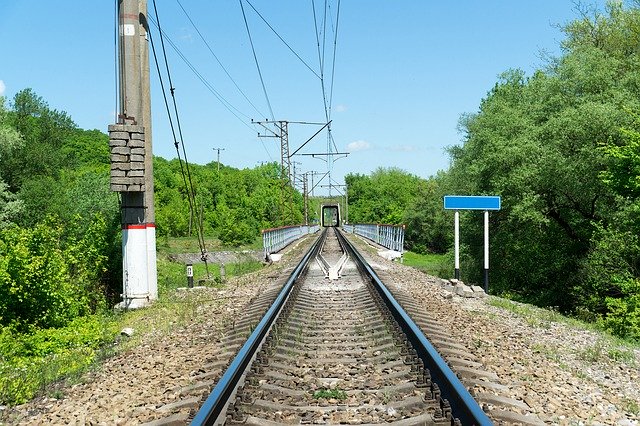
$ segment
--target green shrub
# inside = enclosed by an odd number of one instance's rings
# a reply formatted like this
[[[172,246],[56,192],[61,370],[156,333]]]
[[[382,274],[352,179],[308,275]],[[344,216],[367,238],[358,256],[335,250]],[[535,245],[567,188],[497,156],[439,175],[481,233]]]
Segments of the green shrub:
[[[613,334],[621,337],[640,341],[640,291],[632,296],[624,298],[606,298],[606,302],[608,309],[608,313],[601,320],[602,325]],[[635,281],[636,287],[639,281]]]
[[[65,234],[65,229],[59,222],[51,218],[31,229],[12,227],[0,230],[0,325],[12,325],[23,332],[33,327],[38,328],[62,327],[77,317],[93,313],[106,306],[104,300],[104,292],[101,284],[103,275],[107,272],[109,244],[107,240],[107,224],[101,216],[96,216],[90,223],[82,222],[77,217],[77,222],[66,228],[82,230],[76,235]]]
[[[3,327],[0,331],[0,404],[14,405],[26,402],[44,389],[49,384],[64,378],[82,373],[98,359],[118,333],[119,327],[115,318],[100,315],[75,318],[66,327],[35,330],[30,334],[21,333],[11,327]]]
[[[582,284],[574,289],[582,311],[592,313],[594,317],[599,318],[599,324],[617,336],[634,339],[640,339],[640,280],[636,278],[639,260],[640,244],[638,237],[631,232],[597,226],[596,230],[592,239],[592,246],[586,260],[583,264],[583,275]]]
[[[0,231],[0,323],[4,325],[13,324],[24,329],[30,326],[42,328],[62,326],[80,314],[81,308],[75,289],[69,279],[69,273],[64,253],[60,243],[63,230],[58,226],[41,224],[32,229],[11,228]]]

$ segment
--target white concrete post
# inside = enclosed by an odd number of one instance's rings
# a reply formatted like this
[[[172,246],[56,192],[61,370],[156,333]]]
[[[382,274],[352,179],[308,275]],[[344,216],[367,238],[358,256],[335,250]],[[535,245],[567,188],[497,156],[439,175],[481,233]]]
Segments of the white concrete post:
[[[459,211],[455,209],[454,216],[454,253],[455,261],[454,265],[455,271],[454,275],[455,279],[460,279],[460,271],[459,248]]]
[[[488,292],[489,272],[489,211],[485,209],[484,214],[484,288],[486,294]]]

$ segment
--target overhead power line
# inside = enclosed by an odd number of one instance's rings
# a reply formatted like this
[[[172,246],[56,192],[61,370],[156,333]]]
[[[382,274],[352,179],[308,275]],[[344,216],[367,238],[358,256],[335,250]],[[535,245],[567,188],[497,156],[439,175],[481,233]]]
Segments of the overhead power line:
[[[253,55],[258,72],[261,83],[268,107],[271,115],[271,119],[275,121],[275,118],[271,104],[266,88],[257,57],[254,45],[249,28],[248,22],[246,16],[245,10],[244,9],[243,0],[239,0],[240,5],[244,20],[246,29],[250,43]]]
[[[175,95],[175,89],[173,85],[164,43],[163,33],[161,27],[155,0],[153,0],[153,5],[159,31],[162,50],[171,95],[179,138],[176,137],[175,129],[173,125],[171,111],[167,100],[161,73],[151,32],[148,33],[149,35],[156,67],[161,84],[164,99],[174,139],[174,143],[180,164],[182,177],[188,194],[188,198],[191,214],[196,217],[196,206],[195,191],[191,175],[184,142]],[[201,256],[207,270],[207,275],[209,275],[207,263],[207,258],[206,247],[204,239],[204,232],[201,219],[197,227],[198,241],[201,253]],[[184,157],[184,168],[183,162],[180,156],[180,146],[181,144]]]
[[[337,47],[338,29],[340,13],[340,6],[341,0],[338,0],[337,7],[336,24],[334,32],[334,42],[332,62],[331,81],[330,85],[329,108],[329,112],[328,114],[330,120],[331,118],[331,112],[333,100],[333,95],[334,83],[335,71],[336,55]]]
[[[148,17],[150,22],[157,28],[159,32],[167,42],[174,50],[182,60],[193,73],[202,83],[234,117],[253,133],[254,133],[254,129],[250,127],[247,121],[251,118],[242,112],[223,97],[196,68],[186,57],[182,52],[166,33],[165,31],[160,28],[157,21],[153,16],[149,15]],[[263,141],[260,141],[269,158],[273,161],[273,159],[271,155]],[[241,118],[241,114],[245,119]]]
[[[232,82],[236,88],[259,115],[262,116],[264,115],[262,114],[239,86],[215,53],[194,22],[179,0],[176,0],[178,4],[186,16],[189,21],[200,37],[204,43],[211,54],[223,70],[227,76]]]
[[[255,12],[272,31],[285,45],[309,70],[313,73],[316,77],[321,78],[318,74],[307,62],[303,60],[301,56],[297,53],[294,50],[280,35],[269,23],[262,15],[253,5],[249,0],[245,0],[251,7]]]

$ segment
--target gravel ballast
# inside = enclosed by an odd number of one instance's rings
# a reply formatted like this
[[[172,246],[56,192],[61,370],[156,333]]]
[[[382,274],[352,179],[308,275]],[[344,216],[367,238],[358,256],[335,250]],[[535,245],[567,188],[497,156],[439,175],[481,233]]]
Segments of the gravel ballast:
[[[567,425],[640,425],[640,350],[617,342],[604,334],[566,320],[554,321],[563,317],[548,311],[490,296],[479,298],[468,298],[443,290],[440,279],[395,262],[391,262],[375,254],[375,248],[370,247],[360,239],[351,237],[386,284],[398,287],[409,293],[457,340],[480,359],[486,369],[494,372],[509,389],[509,397],[524,401],[544,423]],[[508,305],[514,308],[506,309],[499,305]]]

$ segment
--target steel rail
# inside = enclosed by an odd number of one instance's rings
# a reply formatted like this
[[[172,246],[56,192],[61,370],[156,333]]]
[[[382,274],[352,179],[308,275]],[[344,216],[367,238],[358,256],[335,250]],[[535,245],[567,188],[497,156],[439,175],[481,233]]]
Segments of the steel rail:
[[[323,233],[307,252],[300,263],[296,267],[289,277],[283,288],[272,305],[253,331],[211,393],[193,419],[191,425],[211,425],[224,423],[224,419],[220,420],[219,417],[224,414],[232,396],[236,391],[238,385],[248,366],[260,348],[272,325],[278,317],[298,278],[302,275],[309,263],[310,259],[317,254],[326,236],[326,228]]]
[[[356,262],[363,273],[370,277],[372,283],[395,319],[416,351],[419,358],[424,362],[425,368],[430,370],[432,380],[439,386],[442,399],[450,402],[452,417],[460,420],[463,425],[494,425],[489,418],[430,342],[419,327],[396,300],[375,272],[356,249],[341,233],[337,232],[338,238]]]

